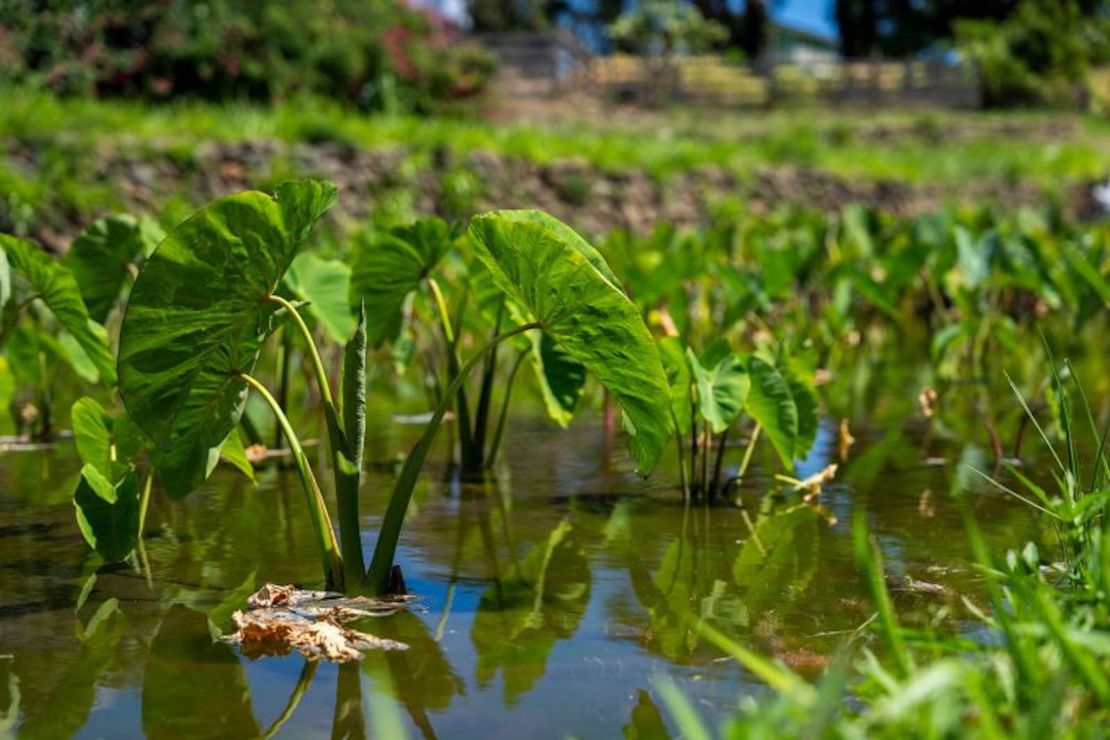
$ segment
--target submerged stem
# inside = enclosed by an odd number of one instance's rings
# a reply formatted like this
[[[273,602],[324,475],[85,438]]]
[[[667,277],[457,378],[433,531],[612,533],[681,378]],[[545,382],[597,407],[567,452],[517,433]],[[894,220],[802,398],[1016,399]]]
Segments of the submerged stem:
[[[323,495],[309,465],[308,459],[292,426],[280,406],[264,385],[250,375],[244,373],[239,376],[265,400],[270,407],[287,440],[303,486],[317,543],[320,549],[327,588],[331,590],[343,590],[344,584],[342,560],[335,534],[326,506]]]
[[[540,323],[529,323],[499,334],[470,357],[455,376],[443,395],[423,433],[406,458],[390,498],[367,575],[367,587],[373,594],[382,594],[387,590],[389,573],[392,566],[401,529],[418,477],[443,417],[450,406],[452,398],[467,376],[486,354],[501,342],[511,337],[541,327]]]

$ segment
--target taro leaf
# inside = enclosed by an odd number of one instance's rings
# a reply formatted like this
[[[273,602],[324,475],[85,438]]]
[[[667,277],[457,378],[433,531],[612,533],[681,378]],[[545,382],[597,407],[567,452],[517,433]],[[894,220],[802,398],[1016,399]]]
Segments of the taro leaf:
[[[414,291],[444,255],[451,243],[450,231],[444,221],[433,218],[419,219],[411,225],[372,235],[358,245],[353,263],[349,301],[353,305],[365,300],[368,318],[367,334],[369,345],[376,348],[397,338],[402,324],[402,309],[407,296]]]
[[[584,389],[586,377],[586,368],[572,357],[544,332],[533,332],[529,338],[532,344],[531,357],[548,415],[561,427],[566,427],[573,416]]]
[[[307,180],[281,184],[273,197],[253,190],[214,201],[174,229],[147,261],[132,290],[123,321],[119,351],[120,394],[131,416],[160,449],[155,462],[167,490],[182,496],[214,467],[220,447],[241,419],[249,390],[239,375],[252,372],[262,343],[272,330],[277,306],[268,300],[315,223],[336,200],[336,189],[331,183]]]
[[[283,278],[290,291],[299,299],[307,302],[307,312],[322,325],[328,336],[333,342],[345,342],[354,330],[355,325],[348,299],[351,277],[351,268],[341,261],[323,259],[312,253],[304,253],[297,256]]]
[[[151,645],[142,684],[141,714],[143,735],[150,738],[215,737],[260,737],[262,733],[253,712],[250,689],[240,660],[226,643],[213,640],[206,614],[175,604],[166,613]]]
[[[571,357],[597,376],[623,410],[631,450],[640,473],[647,475],[655,465],[670,435],[670,393],[657,349],[637,310],[599,253],[569,227],[541,211],[497,211],[473,218],[470,228],[476,251],[499,287],[526,310],[529,315]]]
[[[817,396],[809,377],[796,368],[789,367],[783,374],[790,388],[792,397],[794,401],[798,423],[798,432],[795,442],[793,453],[794,459],[802,459],[807,455],[816,439],[819,421]]]
[[[139,480],[133,472],[128,472],[119,482],[114,484],[92,464],[85,464],[81,472],[81,478],[73,498],[79,528],[87,543],[107,562],[119,562],[125,560],[133,551],[137,543],[139,520]]]
[[[64,262],[73,273],[90,316],[98,322],[103,322],[117,302],[128,275],[128,268],[144,250],[144,234],[138,220],[127,214],[117,214],[98,219],[81,232],[74,240]]]
[[[674,423],[679,434],[686,434],[690,429],[692,421],[691,371],[685,348],[678,337],[665,337],[659,340],[660,356],[671,391],[671,403]]]
[[[242,473],[253,482],[255,479],[253,466],[247,456],[239,429],[233,429],[220,448],[220,458]]]
[[[109,478],[113,477],[113,464],[118,457],[112,450],[112,418],[98,401],[86,396],[75,402],[71,408],[71,425],[79,455],[83,463],[95,467],[100,473]]]
[[[705,359],[712,363],[706,368],[691,350],[687,349],[688,361],[697,385],[699,413],[709,423],[713,433],[719,434],[729,427],[742,411],[752,384],[743,358],[727,351],[723,354],[715,352],[706,355]]]
[[[795,455],[795,450],[798,445],[799,431],[798,411],[789,382],[774,366],[757,356],[751,356],[748,361],[748,371],[751,378],[751,387],[744,407],[749,416],[761,425],[785,465],[791,468]]]
[[[25,281],[28,299],[33,296],[39,298],[52,313],[62,328],[70,334],[96,368],[102,381],[107,385],[114,385],[116,378],[115,366],[108,344],[107,334],[103,327],[91,319],[82,300],[80,291],[73,275],[66,267],[55,261],[46,253],[27,241],[0,234],[0,246],[5,252],[11,271]]]
[[[965,227],[959,225],[956,229],[956,235],[955,239],[958,257],[958,263],[970,288],[976,288],[989,276],[992,258],[997,249],[999,238],[994,230],[984,233],[977,241]]]
[[[98,369],[73,336],[63,332],[58,335],[56,339],[48,335],[41,335],[40,339],[81,378],[89,383],[96,383],[100,375]]]
[[[503,686],[506,703],[513,703],[543,675],[548,657],[557,640],[571,637],[577,629],[588,606],[591,587],[591,575],[585,551],[570,520],[564,518],[543,543],[538,544],[495,585],[482,594],[471,629],[471,638],[478,655],[476,674],[479,685],[486,685],[494,678],[499,668],[503,671]]]

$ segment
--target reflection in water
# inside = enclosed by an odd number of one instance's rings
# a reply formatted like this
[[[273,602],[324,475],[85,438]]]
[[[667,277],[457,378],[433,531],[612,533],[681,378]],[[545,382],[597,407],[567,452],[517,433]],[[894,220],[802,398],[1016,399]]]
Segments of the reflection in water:
[[[590,571],[584,550],[569,519],[563,519],[545,541],[534,546],[519,562],[514,564],[483,593],[471,629],[471,638],[478,655],[476,674],[479,685],[487,685],[500,670],[503,674],[504,698],[511,705],[544,674],[548,655],[557,640],[572,637],[582,620],[590,595]]]
[[[147,738],[214,737],[258,737],[260,729],[253,712],[250,690],[240,661],[228,645],[212,639],[206,614],[174,604],[167,611],[151,646],[142,685],[142,729]]]
[[[648,484],[635,479],[622,452],[608,455],[601,423],[576,422],[566,433],[516,419],[500,476],[477,484],[427,477],[418,494],[400,553],[409,583],[423,600],[413,611],[363,621],[356,628],[410,645],[406,652],[370,653],[360,665],[311,664],[296,656],[250,661],[213,637],[262,580],[318,586],[314,545],[296,480],[281,470],[262,471],[257,489],[235,474],[218,473],[206,490],[178,504],[155,498],[146,543],[150,580],[130,567],[100,568],[76,534],[69,494],[74,457],[60,448],[48,455],[0,457],[0,656],[0,710],[0,736],[10,728],[27,737],[105,736],[397,736],[397,726],[412,737],[485,737],[508,726],[516,736],[663,737],[669,721],[653,694],[658,677],[671,679],[707,713],[728,711],[759,683],[697,636],[701,620],[761,652],[815,673],[843,638],[871,616],[851,553],[847,524],[830,526],[773,477],[774,458],[758,455],[738,495],[743,507],[683,506],[666,465]],[[944,611],[951,615],[938,629],[960,629],[961,599],[897,589],[907,578],[938,583],[975,602],[978,576],[958,567],[965,554],[957,515],[946,492],[977,481],[956,479],[957,461],[986,468],[983,450],[935,419],[926,427],[888,422],[905,413],[899,402],[860,401],[852,376],[829,388],[830,402],[846,410],[863,403],[880,425],[851,421],[857,444],[819,500],[844,523],[863,507],[883,548],[900,614],[908,625],[930,625]],[[989,491],[979,491],[974,505],[993,542],[1019,542],[1037,533],[1028,513]],[[386,465],[367,475],[365,531],[372,532],[392,475]],[[828,420],[801,474],[822,468],[834,456],[836,420]]]

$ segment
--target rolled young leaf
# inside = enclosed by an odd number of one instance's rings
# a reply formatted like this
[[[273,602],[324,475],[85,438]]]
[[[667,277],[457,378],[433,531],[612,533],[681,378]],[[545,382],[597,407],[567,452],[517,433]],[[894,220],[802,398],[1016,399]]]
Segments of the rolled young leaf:
[[[597,376],[623,411],[631,449],[639,472],[646,475],[655,465],[670,435],[670,392],[657,349],[638,312],[599,253],[568,226],[540,211],[497,211],[474,218],[470,226],[477,256],[485,263],[498,287],[529,312],[531,318],[571,357]]]
[[[308,180],[281,184],[273,197],[253,190],[216,200],[173,229],[145,264],[132,289],[121,328],[119,359],[119,391],[131,417],[161,450],[162,464],[178,470],[211,470],[221,446],[242,415],[249,390],[240,375],[252,373],[263,340],[272,330],[279,307],[269,299],[316,222],[336,200],[336,187],[330,183]]]
[[[101,380],[108,386],[116,382],[115,367],[104,328],[90,318],[74,276],[65,266],[55,261],[48,254],[29,242],[0,233],[0,247],[5,253],[11,272],[24,283],[21,287],[27,298],[36,297],[44,303],[64,330],[70,334],[98,372]]]

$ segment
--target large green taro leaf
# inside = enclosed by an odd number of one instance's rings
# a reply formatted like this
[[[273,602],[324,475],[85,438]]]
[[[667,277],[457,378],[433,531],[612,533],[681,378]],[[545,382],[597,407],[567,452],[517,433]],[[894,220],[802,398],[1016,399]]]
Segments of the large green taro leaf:
[[[24,301],[37,297],[48,308],[62,328],[71,335],[76,344],[96,369],[101,380],[108,385],[115,383],[116,374],[105,329],[90,318],[74,276],[68,269],[31,243],[0,233],[0,247],[5,253],[10,270],[19,288],[16,299]]]
[[[141,255],[164,237],[160,229],[151,222],[143,222],[127,214],[114,214],[94,221],[75,238],[65,258],[66,264],[73,273],[90,316],[95,320],[103,323],[111,310],[117,305],[121,291],[128,277],[129,266]]]
[[[160,473],[167,465],[175,470],[194,469],[209,462],[241,417],[248,391],[240,374],[252,372],[263,340],[271,331],[276,305],[268,300],[316,221],[336,201],[336,188],[330,182],[300,181],[281,184],[273,197],[254,190],[216,200],[173,229],[147,261],[132,290],[122,324],[119,355],[119,391],[131,417],[164,453]]]
[[[410,225],[375,234],[362,241],[356,248],[350,287],[350,303],[357,306],[361,300],[365,302],[368,322],[367,326],[368,342],[373,348],[397,339],[400,332],[404,302],[441,259],[451,244],[450,230],[444,221],[433,218],[419,220]]]
[[[568,226],[540,211],[497,211],[474,218],[470,226],[477,255],[489,269],[496,284],[529,313],[531,319],[572,358],[598,377],[624,412],[630,447],[640,472],[645,475],[654,467],[670,435],[670,392],[657,349],[638,312],[599,253]]]

